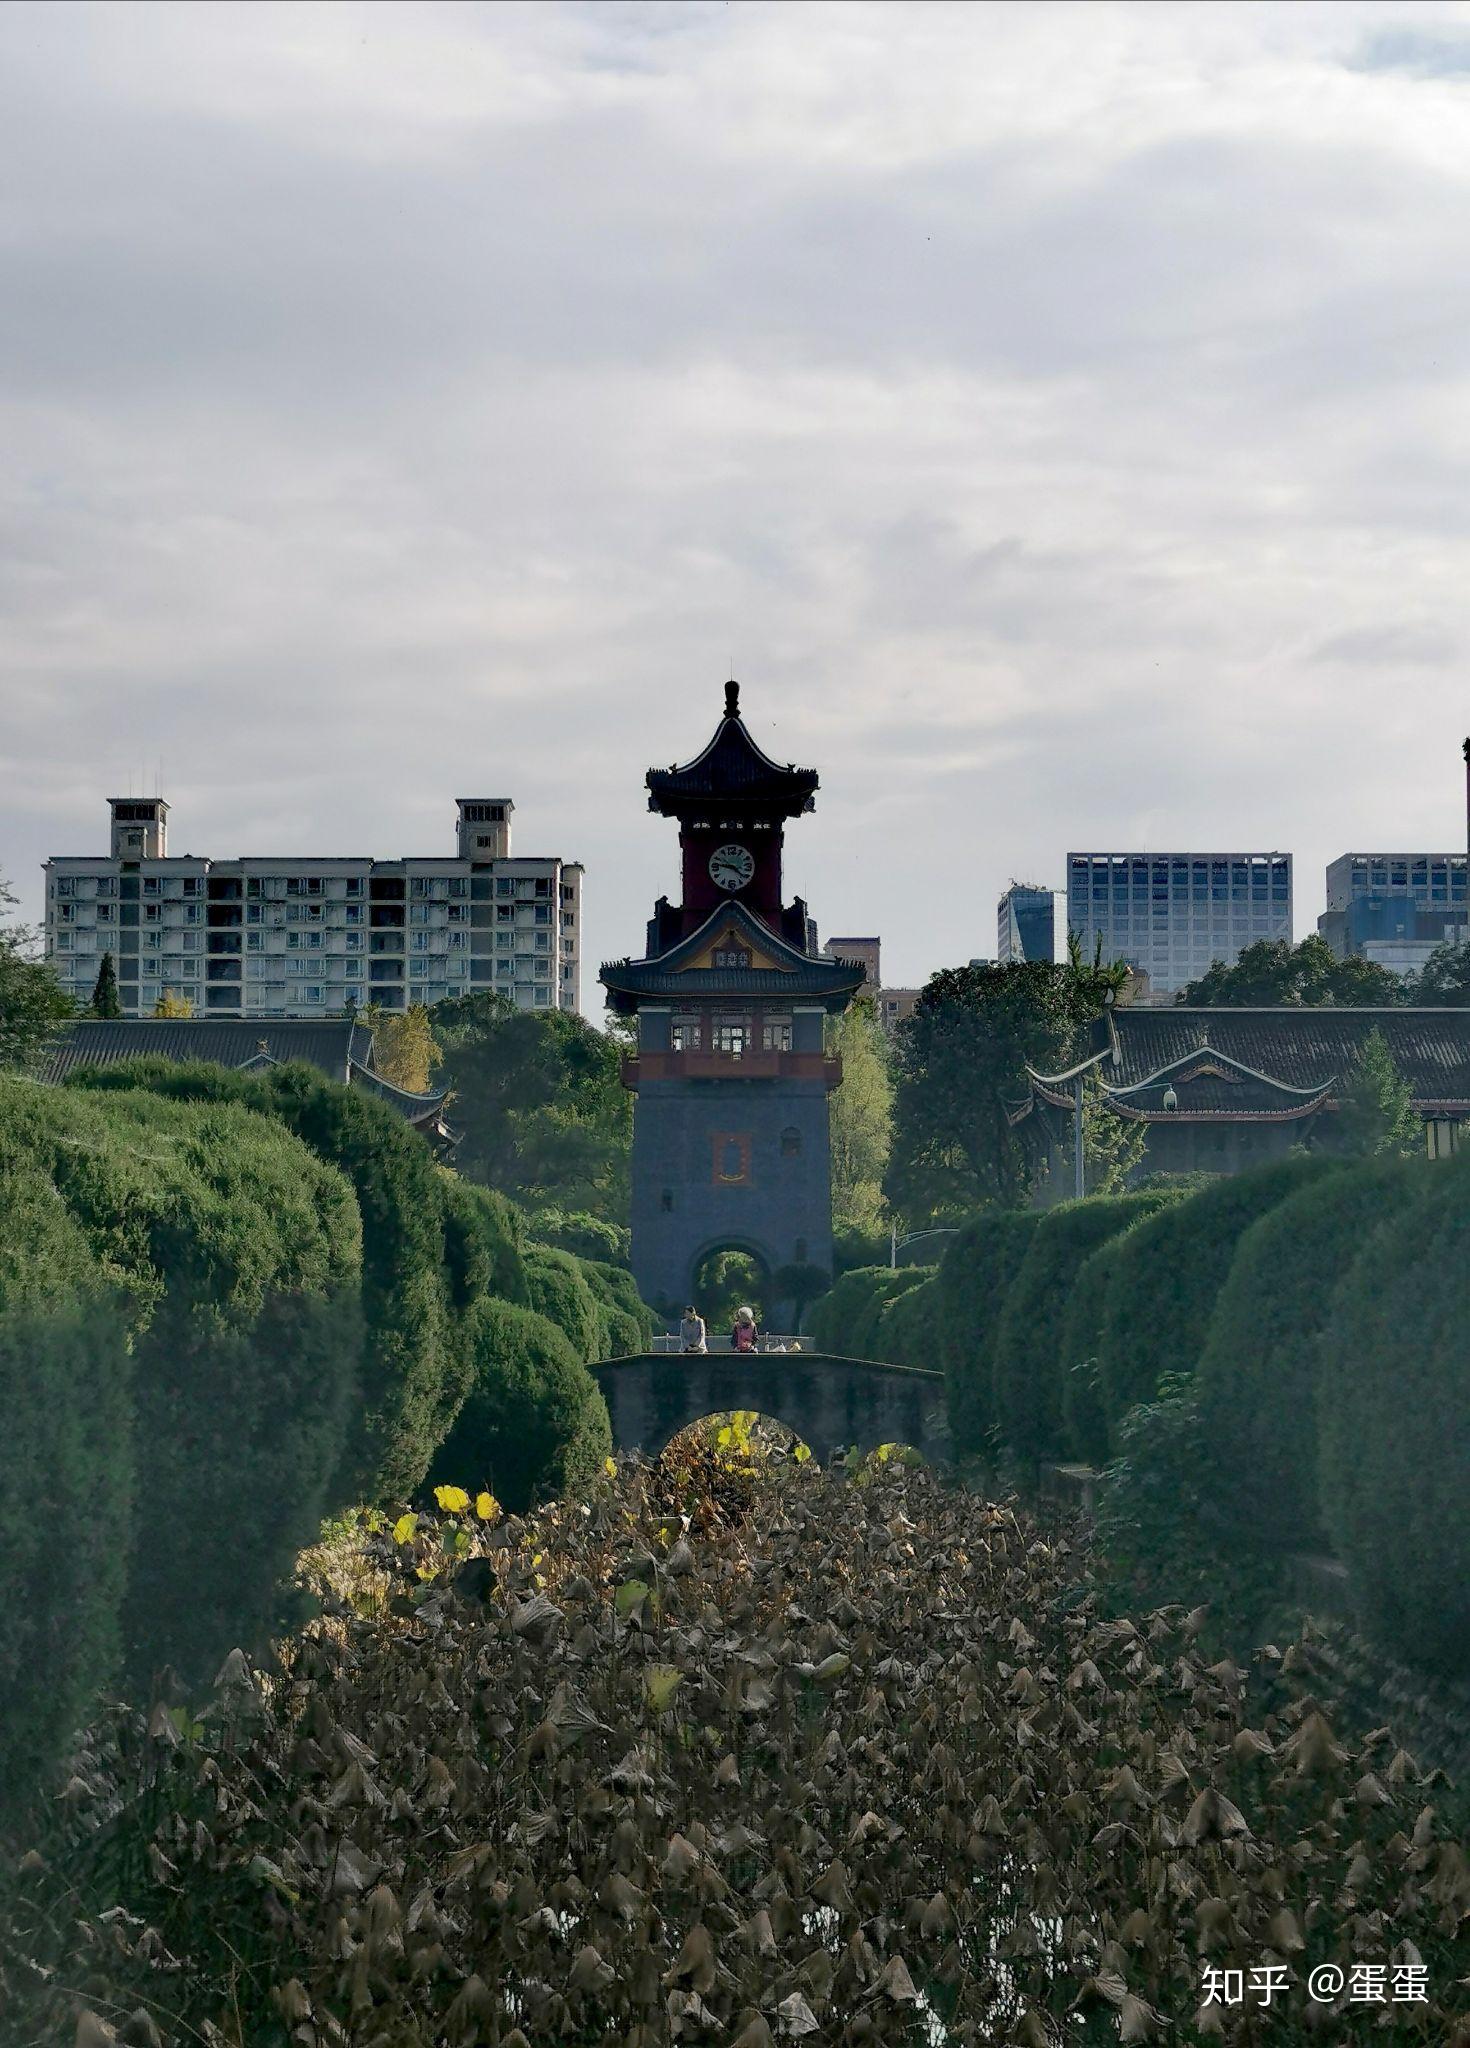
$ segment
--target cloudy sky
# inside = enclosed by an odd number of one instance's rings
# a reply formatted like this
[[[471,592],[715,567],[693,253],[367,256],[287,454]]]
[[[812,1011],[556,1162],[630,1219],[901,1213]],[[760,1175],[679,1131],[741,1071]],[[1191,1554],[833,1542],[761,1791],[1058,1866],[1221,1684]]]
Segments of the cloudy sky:
[[[1297,934],[1321,909],[1323,863],[1345,849],[1463,844],[1462,734],[1470,730],[1470,7],[1438,5],[722,5],[11,5],[0,28],[0,858],[34,917],[45,855],[105,850],[105,797],[163,783],[177,852],[450,852],[457,794],[513,795],[519,848],[586,862],[590,958],[641,950],[643,918],[676,873],[672,830],[643,809],[642,772],[705,743],[733,665],[760,741],[822,770],[817,813],[792,831],[787,872],[828,933],[882,932],[890,982],[995,950],[995,897],[1012,875],[1060,883],[1067,848],[1286,848],[1297,854]]]

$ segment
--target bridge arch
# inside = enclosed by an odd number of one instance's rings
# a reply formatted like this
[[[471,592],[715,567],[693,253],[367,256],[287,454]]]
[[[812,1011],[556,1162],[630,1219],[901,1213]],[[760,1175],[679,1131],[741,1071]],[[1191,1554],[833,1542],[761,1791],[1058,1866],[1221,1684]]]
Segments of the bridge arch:
[[[758,1411],[792,1430],[824,1465],[838,1448],[872,1449],[885,1442],[912,1443],[932,1464],[946,1460],[949,1447],[942,1373],[809,1352],[772,1354],[640,1355],[599,1363],[590,1368],[608,1405],[615,1449],[656,1458],[675,1436],[707,1415],[740,1409]]]

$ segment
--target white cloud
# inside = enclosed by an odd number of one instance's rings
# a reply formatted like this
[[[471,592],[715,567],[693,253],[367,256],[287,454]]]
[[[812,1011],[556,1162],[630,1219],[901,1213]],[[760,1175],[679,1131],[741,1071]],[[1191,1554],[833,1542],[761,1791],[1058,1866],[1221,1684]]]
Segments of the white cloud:
[[[732,662],[762,740],[823,770],[818,812],[791,833],[791,874],[825,929],[882,930],[894,979],[994,949],[994,897],[1012,873],[1057,880],[1072,844],[1287,845],[1299,854],[1298,924],[1310,929],[1325,860],[1349,845],[1457,843],[1467,554],[1467,82],[1421,54],[1470,34],[1470,9],[1415,8],[1412,63],[1400,7],[1085,6],[27,7],[0,13],[0,765],[10,797],[0,859],[35,910],[42,857],[102,844],[103,798],[162,764],[178,843],[202,850],[447,847],[453,797],[475,786],[515,795],[520,841],[587,861],[591,953],[637,950],[649,904],[675,877],[672,835],[642,809],[642,768],[703,744]]]

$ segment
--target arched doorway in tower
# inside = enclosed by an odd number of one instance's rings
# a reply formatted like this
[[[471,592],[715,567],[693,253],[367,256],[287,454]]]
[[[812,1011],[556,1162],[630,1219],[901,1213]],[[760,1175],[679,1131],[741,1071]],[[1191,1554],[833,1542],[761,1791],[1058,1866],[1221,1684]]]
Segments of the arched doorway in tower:
[[[769,1264],[752,1248],[738,1243],[707,1248],[694,1263],[690,1299],[704,1318],[712,1336],[729,1331],[738,1308],[748,1305],[763,1328],[772,1306]]]

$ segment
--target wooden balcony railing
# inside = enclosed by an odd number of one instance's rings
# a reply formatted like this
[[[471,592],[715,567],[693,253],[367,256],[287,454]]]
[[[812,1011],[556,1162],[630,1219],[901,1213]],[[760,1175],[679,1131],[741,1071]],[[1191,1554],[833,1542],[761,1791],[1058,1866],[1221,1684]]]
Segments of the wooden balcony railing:
[[[840,1083],[842,1071],[841,1058],[822,1053],[753,1049],[742,1053],[680,1050],[648,1051],[624,1056],[621,1065],[622,1085],[634,1091],[646,1081],[669,1079],[730,1080],[783,1078],[822,1081],[830,1091]]]

